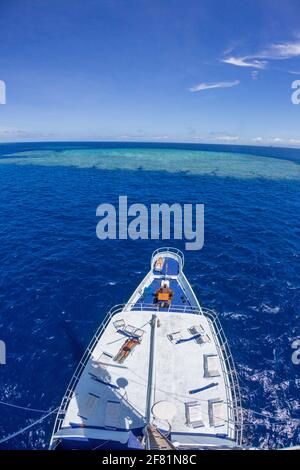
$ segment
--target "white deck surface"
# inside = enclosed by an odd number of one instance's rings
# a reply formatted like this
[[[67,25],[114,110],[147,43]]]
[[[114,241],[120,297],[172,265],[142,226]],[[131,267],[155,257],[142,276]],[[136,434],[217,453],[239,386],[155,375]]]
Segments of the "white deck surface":
[[[184,447],[234,445],[235,429],[232,418],[232,391],[229,385],[224,358],[219,346],[212,324],[204,314],[192,289],[182,271],[183,257],[178,255],[178,250],[160,249],[152,256],[151,269],[136,289],[124,309],[117,309],[94,346],[90,357],[82,365],[83,369],[70,400],[67,392],[63,405],[64,415],[56,428],[56,438],[63,437],[71,438],[82,437],[93,439],[127,442],[129,429],[136,429],[140,438],[146,424],[152,423],[161,429],[171,431],[171,438],[175,444]],[[144,330],[141,343],[135,346],[123,363],[119,364],[115,357],[128,338],[122,330],[125,326],[131,334],[135,327]],[[171,286],[174,296],[169,309],[158,305],[153,300],[157,287],[167,281]],[[164,272],[155,272],[156,259],[164,258]],[[199,339],[200,333],[205,340],[201,345]]]
[[[140,428],[144,426],[146,421],[151,329],[150,321],[154,312],[146,311],[126,311],[114,315],[97,344],[88,363],[83,372],[68,407],[62,427],[66,428],[73,424],[83,424],[88,427],[93,427],[121,429]],[[163,400],[171,402],[176,406],[176,412],[170,423],[172,432],[176,434],[176,440],[181,439],[176,433],[189,434],[197,440],[196,434],[225,435],[233,438],[233,426],[228,424],[228,412],[224,378],[215,343],[211,341],[200,345],[193,339],[176,344],[168,339],[168,335],[179,332],[183,341],[194,336],[188,330],[192,327],[202,325],[206,333],[212,338],[212,333],[205,315],[159,311],[155,313],[160,325],[155,330],[152,383],[153,389],[151,407],[156,403]],[[122,333],[118,332],[113,324],[116,320],[124,320],[125,324],[140,328],[145,331],[141,342],[125,360],[123,364],[107,359],[106,353],[113,358],[127,339]],[[205,377],[203,364],[205,355],[216,355],[217,368],[220,375],[215,377]],[[218,416],[214,416],[215,427],[209,417],[209,400],[220,402],[215,406]],[[187,404],[196,402],[199,406],[190,410],[190,420],[198,416],[194,426],[187,423]],[[217,382],[217,386],[192,394],[188,392],[212,384]],[[94,380],[90,374],[96,374],[100,379],[114,386],[110,386]],[[104,352],[106,359],[100,359],[110,365],[99,366],[99,358]],[[167,423],[154,421],[160,427],[168,429]],[[155,419],[151,413],[151,420]]]

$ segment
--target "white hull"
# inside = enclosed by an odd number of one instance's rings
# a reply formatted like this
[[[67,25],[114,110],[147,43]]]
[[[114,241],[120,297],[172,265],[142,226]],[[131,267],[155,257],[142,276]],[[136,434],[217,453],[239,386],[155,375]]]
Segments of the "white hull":
[[[149,448],[151,441],[145,429],[157,428],[175,448],[232,448],[240,445],[242,437],[242,415],[238,382],[234,365],[223,330],[215,313],[201,307],[190,285],[182,271],[183,265],[183,255],[177,250],[166,248],[155,251],[151,261],[151,269],[126,304],[112,309],[97,332],[79,364],[63,399],[56,421],[51,441],[50,448],[73,448],[105,446],[112,448],[128,446]],[[167,303],[157,300],[157,293],[162,284],[172,290],[172,300]]]

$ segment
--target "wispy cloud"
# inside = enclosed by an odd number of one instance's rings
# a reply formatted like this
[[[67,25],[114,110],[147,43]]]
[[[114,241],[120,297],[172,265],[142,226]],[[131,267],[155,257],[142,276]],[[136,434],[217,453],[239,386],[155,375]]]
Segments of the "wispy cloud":
[[[298,39],[292,41],[272,44],[264,49],[254,54],[243,56],[238,55],[234,56],[234,55],[227,56],[227,54],[225,51],[225,58],[221,59],[222,62],[228,64],[240,67],[247,67],[257,69],[264,69],[268,67],[269,61],[284,60],[295,58],[300,56],[300,40]]]
[[[252,79],[255,80],[257,80],[259,75],[259,74],[258,70],[252,70],[250,74]]]
[[[300,139],[292,138],[290,140],[289,138],[289,143],[290,145],[294,145],[299,147],[300,145]]]
[[[206,90],[210,89],[223,88],[230,88],[236,86],[240,84],[240,80],[236,80],[234,81],[219,82],[211,83],[200,83],[190,88],[189,89],[190,92],[197,92]]]
[[[222,136],[218,136],[214,139],[217,141],[226,142],[236,142],[240,140],[240,137],[236,135],[220,135]]]
[[[266,57],[264,58],[274,60],[285,59],[289,59],[291,58],[300,56],[300,40],[298,39],[297,41],[291,42],[279,43],[271,45],[269,48],[260,54],[261,57]]]
[[[0,126],[0,142],[21,141],[35,140],[39,141],[48,140],[54,140],[56,134],[48,133],[44,133],[37,131],[32,131],[24,129],[17,128],[11,127]]]
[[[300,139],[298,138],[284,138],[276,136],[274,137],[263,137],[259,136],[251,139],[250,143],[253,143],[258,145],[271,146],[275,145],[276,146],[296,147],[300,147]]]
[[[233,134],[225,132],[210,132],[208,138],[209,141],[214,142],[224,142],[231,143],[236,142],[240,140],[240,136],[236,134]]]
[[[295,75],[300,75],[300,71],[296,71],[290,70],[289,73]]]
[[[246,67],[251,68],[262,69],[266,68],[267,62],[264,60],[260,60],[253,58],[255,59],[248,57],[234,57],[232,56],[221,60],[223,61],[222,62],[240,67]]]
[[[13,128],[15,127],[10,127],[0,126],[0,135],[16,135],[25,134],[27,131],[23,129]]]

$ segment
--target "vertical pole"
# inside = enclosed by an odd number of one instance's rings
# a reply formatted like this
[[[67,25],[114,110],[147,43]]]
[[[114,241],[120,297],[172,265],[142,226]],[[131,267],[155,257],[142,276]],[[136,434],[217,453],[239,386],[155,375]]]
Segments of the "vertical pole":
[[[156,314],[153,314],[151,320],[151,328],[150,347],[149,358],[148,381],[147,395],[146,406],[146,423],[150,425],[151,415],[151,411],[153,403],[153,394],[154,388],[152,384],[153,380],[154,371],[155,363],[155,345],[156,327],[157,319]]]

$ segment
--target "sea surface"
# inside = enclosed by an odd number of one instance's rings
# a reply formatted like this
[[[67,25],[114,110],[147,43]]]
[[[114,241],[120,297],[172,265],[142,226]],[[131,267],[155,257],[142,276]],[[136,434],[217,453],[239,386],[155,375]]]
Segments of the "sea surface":
[[[185,251],[185,272],[202,304],[217,311],[229,341],[239,374],[244,408],[245,430],[245,444],[271,448],[300,444],[300,366],[292,363],[292,342],[300,336],[300,150],[268,148],[201,145],[105,143],[0,144],[0,339],[7,343],[7,364],[0,366],[0,401],[45,411],[58,406],[73,372],[84,350],[108,309],[115,304],[126,301],[148,270],[152,251],[160,246],[171,245],[184,250],[184,241],[114,240],[100,241],[96,236],[96,207],[103,202],[118,204],[118,195],[128,195],[128,203],[205,203],[205,244],[201,251]],[[7,449],[47,449],[53,425],[53,416],[1,446]],[[44,414],[35,411],[9,407],[0,403],[0,439],[31,423]]]

